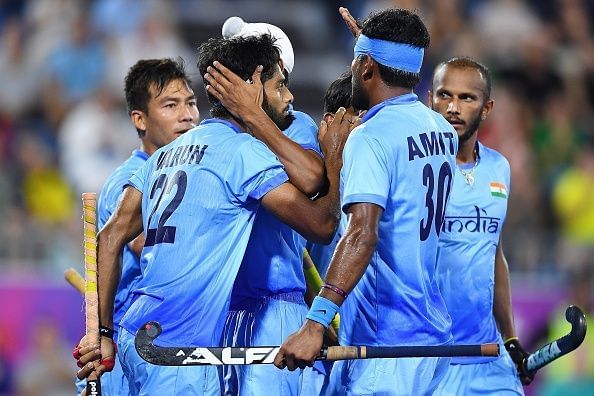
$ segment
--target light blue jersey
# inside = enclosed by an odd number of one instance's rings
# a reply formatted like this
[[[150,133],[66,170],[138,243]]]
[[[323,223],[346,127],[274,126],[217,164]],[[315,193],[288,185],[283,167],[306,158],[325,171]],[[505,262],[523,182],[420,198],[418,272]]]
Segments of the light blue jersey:
[[[463,175],[457,170],[439,241],[438,258],[438,276],[440,288],[452,320],[452,331],[454,342],[463,344],[502,343],[493,314],[494,281],[494,271],[495,257],[501,231],[506,215],[510,182],[510,169],[508,161],[499,153],[477,142],[477,152],[480,160],[473,172],[474,181],[472,185],[466,183]],[[473,363],[491,360],[495,358],[458,358],[451,361],[458,363]]]
[[[204,120],[200,125],[154,153],[144,166],[129,180],[132,186],[142,192],[142,213],[146,240],[141,257],[142,278],[134,292],[135,299],[120,324],[133,335],[148,320],[158,320],[164,330],[155,343],[166,346],[180,345],[213,346],[220,342],[233,284],[246,248],[256,212],[264,195],[289,179],[274,154],[262,143],[247,133],[241,133],[232,123],[219,119]]]
[[[305,283],[302,260],[305,241],[303,237],[264,208],[259,208],[245,254],[233,288],[230,311],[225,325],[223,344],[227,346],[236,346],[279,345],[292,333],[298,330],[305,318],[308,309],[304,301]],[[294,371],[280,370],[270,365],[256,365],[254,366],[226,366],[222,368],[225,395],[261,395],[267,393],[273,394],[302,395],[318,394],[316,378],[318,372],[310,368]],[[283,133],[303,148],[321,154],[317,138],[318,127],[309,116],[302,112],[292,111],[295,119]]]
[[[303,237],[264,208],[260,208],[256,216],[252,231],[242,263],[233,288],[231,309],[244,307],[246,300],[282,293],[299,292],[305,293],[305,282],[302,264],[305,241]],[[317,137],[318,128],[312,119],[305,113],[293,111],[295,119],[290,126],[283,133],[306,150],[312,150],[321,155]]]
[[[131,156],[111,174],[101,190],[97,204],[97,219],[98,229],[102,228],[115,210],[123,190],[129,179],[140,168],[144,165],[150,155],[140,150],[134,150]],[[141,275],[139,258],[126,244],[122,254],[122,269],[120,281],[115,295],[113,320],[114,326],[114,341],[117,341],[120,321],[132,301],[132,293]],[[102,392],[104,396],[117,395],[123,395],[128,393],[128,385],[120,364],[117,358],[113,370],[102,375],[101,380]],[[76,380],[77,395],[86,387],[86,379],[82,380]]]
[[[124,188],[128,184],[128,180],[143,166],[149,157],[147,153],[139,150],[135,150],[130,158],[114,171],[104,185],[99,196],[97,207],[97,217],[98,229],[101,229],[115,211]],[[130,305],[132,300],[132,296],[131,291],[134,290],[137,283],[141,276],[140,263],[139,257],[126,245],[122,254],[122,269],[120,281],[117,289],[114,304],[114,315],[113,319],[114,327],[114,340],[117,340],[117,334],[119,322]]]
[[[363,123],[350,134],[344,150],[341,175],[342,205],[345,213],[349,205],[356,203],[372,203],[383,208],[378,231],[378,245],[365,272],[342,306],[340,333],[340,340],[343,345],[439,345],[451,342],[451,322],[439,290],[435,272],[438,238],[456,164],[455,159],[458,148],[458,139],[455,130],[442,116],[423,105],[415,94],[411,93],[387,100],[371,108],[363,118]]]

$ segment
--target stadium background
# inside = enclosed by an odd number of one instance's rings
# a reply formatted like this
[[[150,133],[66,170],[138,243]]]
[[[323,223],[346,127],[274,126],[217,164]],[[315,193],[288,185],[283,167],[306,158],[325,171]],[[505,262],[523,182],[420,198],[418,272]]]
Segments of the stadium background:
[[[122,81],[128,67],[141,58],[182,55],[193,78],[202,118],[208,117],[208,108],[196,67],[196,46],[209,37],[219,35],[222,23],[228,16],[239,15],[247,21],[272,23],[282,27],[292,40],[297,60],[289,85],[295,96],[295,107],[320,119],[322,94],[329,83],[350,65],[353,41],[338,15],[337,7],[344,4],[359,19],[371,10],[394,5],[418,10],[430,30],[432,43],[424,61],[423,80],[415,91],[425,101],[432,68],[440,61],[455,55],[469,55],[489,65],[494,75],[495,110],[478,135],[483,142],[505,154],[512,166],[511,196],[503,244],[511,266],[516,322],[522,340],[531,350],[553,335],[554,315],[571,301],[590,311],[594,239],[594,2],[587,0],[308,1],[122,0],[0,0],[0,239],[0,395],[33,395],[42,385],[46,395],[72,394],[72,377],[76,368],[69,351],[82,332],[82,299],[62,281],[63,270],[70,266],[82,269],[80,192],[99,191],[103,181],[138,143],[123,102]],[[580,349],[553,367],[569,366],[538,374],[538,383],[527,388],[531,394],[551,394],[568,384],[583,384],[583,394],[594,394],[594,338],[590,338]]]

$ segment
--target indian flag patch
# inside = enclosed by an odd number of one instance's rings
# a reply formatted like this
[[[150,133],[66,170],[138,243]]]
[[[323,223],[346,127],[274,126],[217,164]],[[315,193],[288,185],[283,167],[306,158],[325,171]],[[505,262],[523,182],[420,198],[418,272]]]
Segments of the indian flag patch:
[[[496,182],[492,182],[491,181],[490,186],[491,195],[495,197],[498,197],[507,199],[507,195],[508,197],[506,186],[502,183]]]

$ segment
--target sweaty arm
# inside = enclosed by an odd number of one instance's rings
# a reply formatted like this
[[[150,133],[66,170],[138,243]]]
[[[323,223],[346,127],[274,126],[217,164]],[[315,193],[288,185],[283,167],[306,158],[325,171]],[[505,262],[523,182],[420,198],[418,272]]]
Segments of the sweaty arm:
[[[298,144],[283,134],[277,126],[268,116],[261,107],[263,98],[263,85],[261,81],[261,67],[256,68],[252,76],[251,83],[244,81],[237,75],[219,62],[215,63],[207,68],[208,72],[205,78],[208,82],[207,91],[217,98],[229,112],[241,120],[254,136],[266,144],[284,166],[289,179],[293,185],[307,196],[311,197],[318,193],[324,185],[324,167],[322,159],[313,151],[304,149]]]
[[[120,254],[125,244],[130,242],[142,232],[142,215],[141,211],[142,193],[129,185],[123,193],[115,211],[97,236],[98,244],[98,288],[100,325],[113,329],[114,298],[120,280],[121,272]]]
[[[305,149],[282,133],[279,129],[260,107],[257,107],[242,116],[242,120],[251,132],[260,140],[266,144],[284,166],[291,183],[309,197],[316,195],[322,189],[324,180],[324,165],[322,160],[316,152]]]
[[[502,242],[500,237],[496,252],[495,261],[495,277],[494,296],[493,311],[496,322],[504,340],[511,338],[516,336],[513,319],[511,299],[511,290],[508,264],[502,249]]]
[[[378,237],[378,225],[384,209],[376,204],[368,203],[354,203],[347,208],[348,222],[346,231],[338,243],[324,281],[343,290],[348,294],[355,286],[363,275],[376,248]],[[336,293],[327,289],[322,289],[320,295],[340,306],[344,299]]]

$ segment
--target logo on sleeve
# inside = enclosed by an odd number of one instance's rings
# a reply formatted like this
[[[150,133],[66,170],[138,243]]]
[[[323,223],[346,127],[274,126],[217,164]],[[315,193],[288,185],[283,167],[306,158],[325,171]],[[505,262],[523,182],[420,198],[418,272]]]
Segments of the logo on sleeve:
[[[498,182],[491,182],[490,185],[490,190],[491,194],[493,197],[497,197],[507,199],[508,195],[506,186],[502,183]]]

